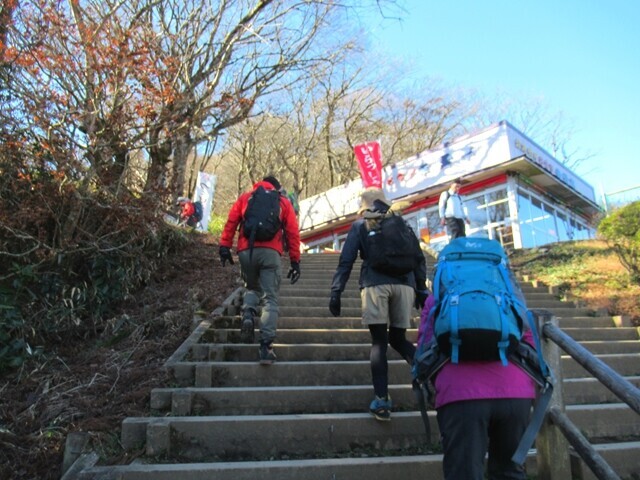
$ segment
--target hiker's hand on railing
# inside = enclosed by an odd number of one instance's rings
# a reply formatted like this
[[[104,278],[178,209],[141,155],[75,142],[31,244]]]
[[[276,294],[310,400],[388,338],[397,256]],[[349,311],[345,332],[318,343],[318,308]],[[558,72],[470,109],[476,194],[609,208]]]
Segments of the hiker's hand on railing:
[[[329,304],[329,309],[332,314],[336,317],[340,316],[341,308],[341,294],[338,292],[332,292]]]
[[[225,265],[228,260],[231,265],[235,264],[229,247],[221,246],[219,248],[219,254],[223,268]]]
[[[291,266],[286,277],[290,279],[290,283],[292,284],[296,283],[300,276],[300,266],[298,262],[291,262]]]

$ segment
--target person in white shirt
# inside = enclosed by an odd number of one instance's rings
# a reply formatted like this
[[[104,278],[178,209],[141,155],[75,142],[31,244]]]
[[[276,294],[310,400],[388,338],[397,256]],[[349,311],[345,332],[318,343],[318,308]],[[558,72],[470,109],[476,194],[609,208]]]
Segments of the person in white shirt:
[[[439,200],[439,213],[441,225],[446,225],[447,232],[452,240],[453,239],[466,236],[465,225],[470,223],[465,206],[458,192],[461,186],[461,181],[457,178],[450,186],[448,190],[441,193]]]

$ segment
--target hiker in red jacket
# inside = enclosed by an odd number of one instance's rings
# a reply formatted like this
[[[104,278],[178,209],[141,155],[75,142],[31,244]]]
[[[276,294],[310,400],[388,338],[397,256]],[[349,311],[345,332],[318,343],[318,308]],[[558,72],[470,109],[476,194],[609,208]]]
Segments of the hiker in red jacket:
[[[231,251],[236,231],[240,231],[237,242],[237,251],[241,269],[241,273],[246,289],[243,300],[242,311],[241,336],[244,343],[253,341],[255,317],[262,299],[262,311],[260,319],[259,357],[261,365],[270,365],[277,359],[272,346],[276,336],[278,313],[278,297],[281,278],[281,257],[283,253],[283,234],[289,248],[290,267],[287,277],[294,284],[300,276],[300,240],[298,222],[291,202],[279,193],[281,186],[276,177],[268,176],[253,186],[252,190],[241,194],[231,208],[220,241],[219,254],[223,267],[227,261],[233,265]],[[265,240],[256,239],[252,241],[246,234],[246,215],[250,200],[261,186],[270,195],[277,195],[279,207],[279,222],[272,238]]]
[[[176,204],[181,207],[180,218],[180,224],[184,224],[190,227],[196,227],[197,223],[197,220],[195,216],[195,207],[193,202],[187,198],[183,197],[178,197]]]

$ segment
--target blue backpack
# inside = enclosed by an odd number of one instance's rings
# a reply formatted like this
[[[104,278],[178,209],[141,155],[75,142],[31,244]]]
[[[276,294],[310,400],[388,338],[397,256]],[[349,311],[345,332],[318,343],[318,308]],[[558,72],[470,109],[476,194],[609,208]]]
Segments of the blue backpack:
[[[427,343],[424,333],[417,347],[412,368],[414,392],[417,398],[428,439],[430,439],[430,428],[426,411],[428,404],[433,405],[433,379],[439,370],[449,361],[453,363],[469,360],[500,360],[504,366],[511,360],[534,380],[539,388],[539,394],[528,425],[511,460],[522,465],[542,423],[553,392],[553,376],[542,356],[539,334],[532,314],[526,307],[523,294],[508,266],[508,258],[499,242],[482,238],[463,237],[452,240],[439,254],[433,284],[434,304],[423,318],[424,322],[433,322],[434,339]],[[536,349],[521,340],[526,323],[531,329]],[[422,331],[426,330],[426,325],[420,325]]]
[[[496,241],[483,238],[463,237],[452,240],[439,254],[433,283],[435,303],[434,335],[441,351],[455,364],[462,360],[499,360],[506,366],[508,356],[516,349],[522,337],[524,325],[527,321],[527,309],[523,295],[508,266],[508,259],[501,245]]]

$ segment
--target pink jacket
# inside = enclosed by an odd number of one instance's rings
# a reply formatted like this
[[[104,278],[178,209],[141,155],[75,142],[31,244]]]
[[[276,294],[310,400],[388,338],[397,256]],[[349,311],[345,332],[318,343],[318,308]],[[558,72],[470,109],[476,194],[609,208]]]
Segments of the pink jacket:
[[[435,409],[450,403],[467,400],[508,398],[529,398],[534,399],[536,395],[536,386],[532,379],[519,368],[511,362],[505,367],[499,361],[491,362],[473,361],[475,362],[461,362],[457,364],[447,363],[436,376],[434,384],[436,391]],[[428,318],[429,312],[434,304],[433,296],[431,294],[427,299],[421,314],[421,320],[418,335],[418,344],[424,336],[426,342],[433,338],[433,320]],[[523,339],[533,346],[533,337],[530,330],[526,330]]]

